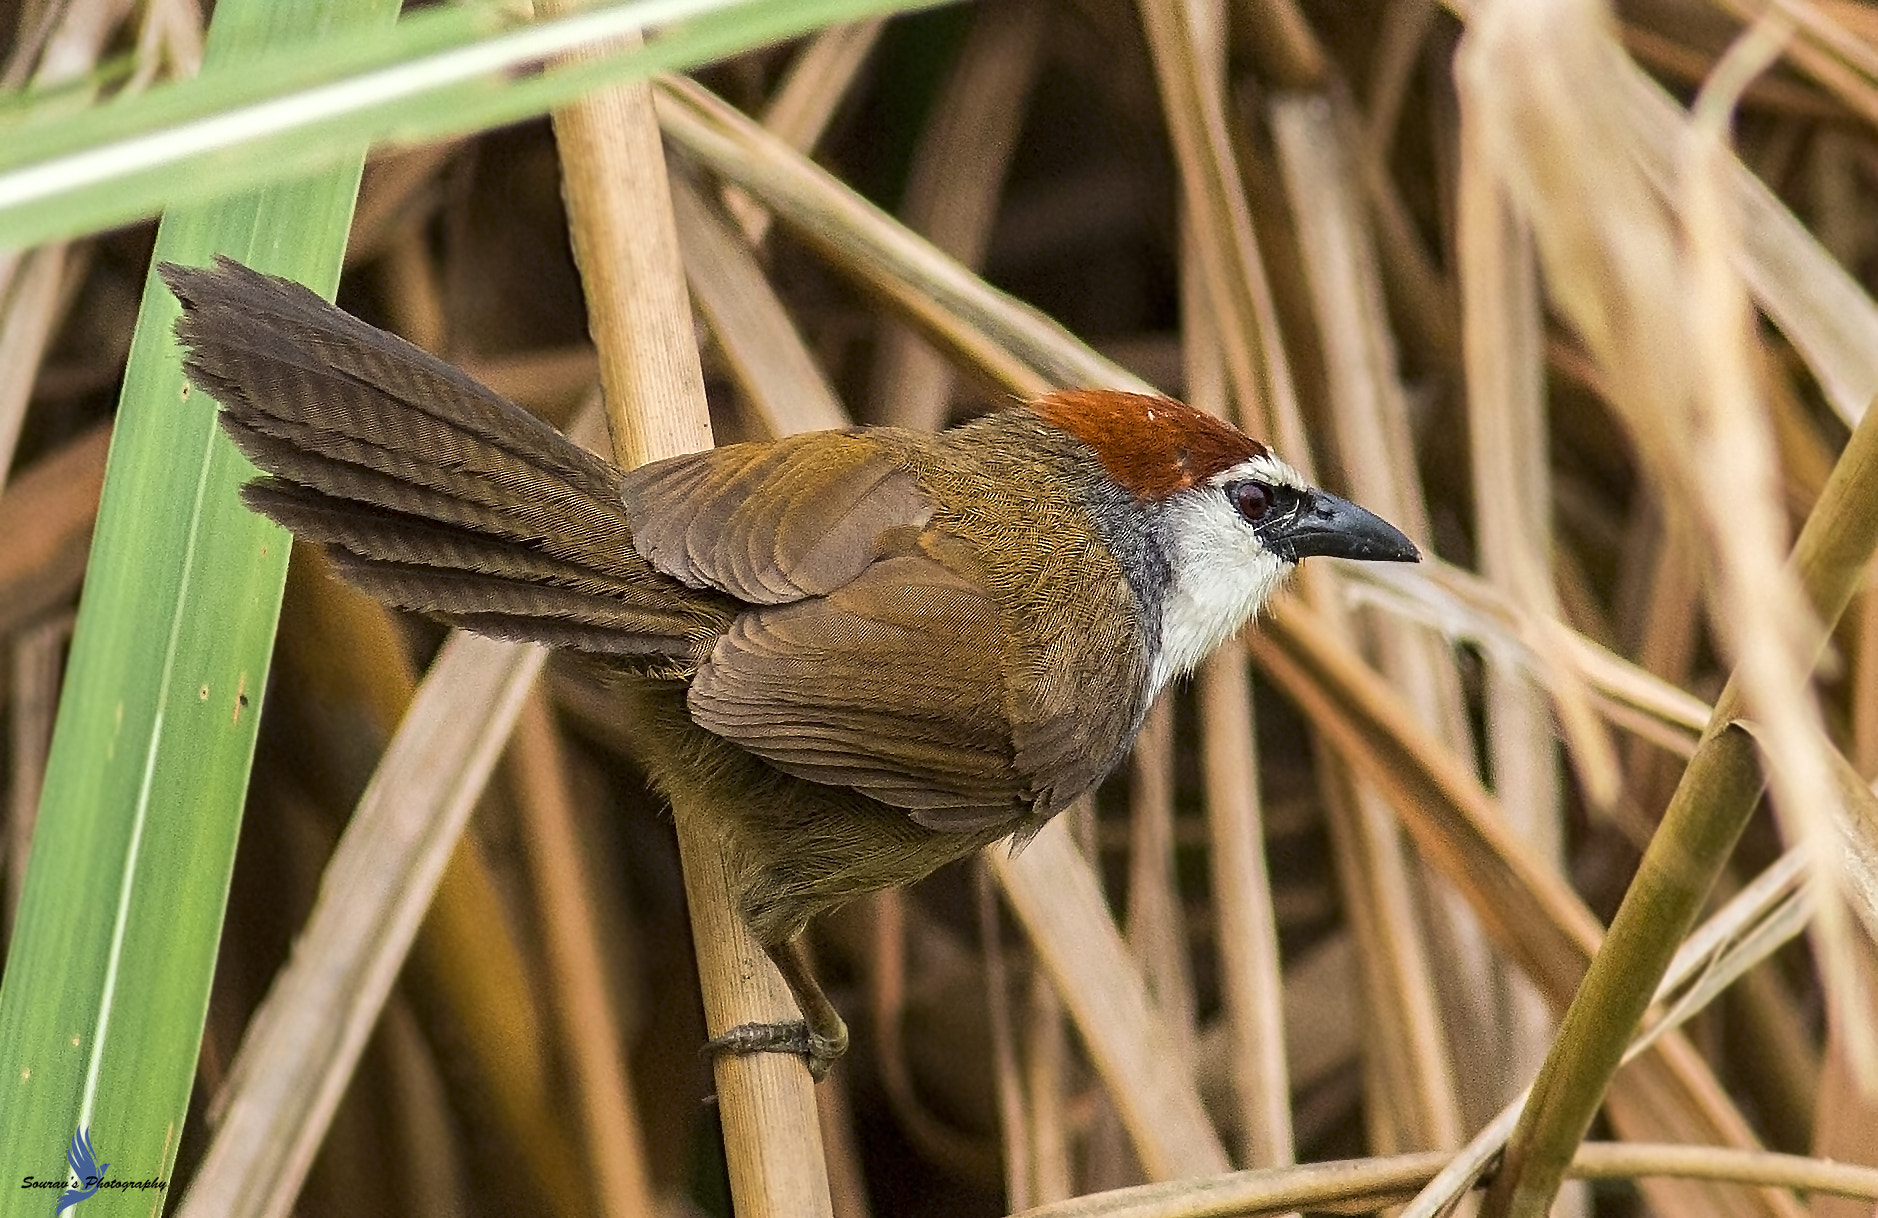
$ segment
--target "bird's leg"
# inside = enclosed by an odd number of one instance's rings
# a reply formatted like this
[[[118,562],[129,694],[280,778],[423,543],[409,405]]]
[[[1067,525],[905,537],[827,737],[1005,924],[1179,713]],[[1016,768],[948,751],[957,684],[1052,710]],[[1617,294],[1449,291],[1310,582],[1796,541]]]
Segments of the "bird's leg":
[[[705,1052],[745,1054],[761,1052],[789,1053],[804,1056],[813,1080],[820,1081],[848,1046],[848,1029],[815,977],[801,933],[777,944],[764,947],[789,987],[803,1016],[803,1020],[778,1023],[747,1023],[731,1028],[706,1043]]]

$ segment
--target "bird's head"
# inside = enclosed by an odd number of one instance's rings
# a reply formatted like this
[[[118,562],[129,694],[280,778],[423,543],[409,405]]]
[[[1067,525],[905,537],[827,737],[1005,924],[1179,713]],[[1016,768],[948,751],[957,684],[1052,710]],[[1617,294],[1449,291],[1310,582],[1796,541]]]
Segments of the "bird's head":
[[[1153,551],[1165,559],[1155,683],[1188,670],[1241,627],[1303,558],[1318,556],[1371,561],[1420,561],[1420,551],[1401,531],[1366,509],[1314,486],[1262,444],[1222,421],[1172,399],[1110,391],[1059,392],[1031,405],[1038,416],[1084,443],[1110,480],[1125,493],[1157,540]]]

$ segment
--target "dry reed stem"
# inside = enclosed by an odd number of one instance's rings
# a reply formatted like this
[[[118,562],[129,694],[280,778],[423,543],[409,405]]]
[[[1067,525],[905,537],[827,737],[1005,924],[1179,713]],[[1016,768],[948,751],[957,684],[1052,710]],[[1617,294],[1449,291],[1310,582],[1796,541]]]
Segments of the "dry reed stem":
[[[1712,712],[1712,706],[1554,619],[1535,615],[1475,575],[1435,560],[1410,569],[1372,568],[1353,571],[1347,583],[1360,600],[1373,600],[1392,613],[1422,620],[1454,642],[1476,645],[1518,663],[1529,676],[1546,685],[1555,658],[1602,703],[1600,709],[1608,718],[1624,710],[1653,725],[1653,743],[1687,754]]]
[[[787,76],[771,96],[761,118],[764,129],[791,146],[805,151],[814,146],[833,118],[836,109],[848,96],[886,24],[882,17],[824,29],[809,40],[792,63]],[[750,232],[750,244],[761,245],[762,233]]]
[[[1243,6],[1243,17],[1251,28],[1250,42],[1262,70],[1270,74],[1279,86],[1290,89],[1312,89],[1320,87],[1330,68],[1327,52],[1297,0],[1276,0],[1272,3]]]
[[[1034,974],[1026,997],[1023,1036],[1023,1088],[1025,1107],[1025,1139],[1032,1154],[1020,1166],[1026,1178],[1019,1195],[1028,1195],[1043,1204],[1076,1195],[1074,1164],[1075,1139],[1069,1107],[1072,1088],[1068,1033],[1065,1026],[1063,997],[1046,975]]]
[[[0,490],[5,486],[7,471],[11,468],[36,373],[59,319],[58,301],[67,266],[67,246],[55,245],[32,249],[21,255],[11,279],[0,283]]]
[[[146,83],[165,67],[179,77],[192,77],[199,72],[204,52],[204,13],[192,0],[152,0],[145,6],[144,23],[139,32],[138,47],[139,65],[133,81],[133,88]]]
[[[1284,1000],[1289,988],[1280,968],[1277,924],[1265,851],[1266,834],[1258,772],[1252,689],[1243,657],[1222,652],[1206,660],[1197,675],[1201,767],[1203,774],[1211,894],[1222,983],[1223,1045],[1240,1134],[1239,1154],[1246,1166],[1278,1165],[1296,1161]],[[1206,289],[1198,258],[1182,258],[1182,356],[1187,400],[1197,408],[1227,418],[1232,414],[1217,331],[1204,304]],[[1209,48],[1213,59],[1223,57],[1224,46]]]
[[[460,1212],[469,1201],[460,1145],[453,1137],[438,1057],[426,1039],[409,999],[395,991],[389,998],[374,1033],[376,1056],[384,1061],[379,1071],[366,1066],[384,1097],[387,1115],[400,1131],[399,1162],[402,1169],[389,1184],[389,1201],[403,1209],[435,1206]],[[329,1160],[347,1149],[335,1137],[323,1150]],[[370,1170],[370,1163],[357,1156],[355,1176]]]
[[[1286,967],[1282,999],[1284,1028],[1291,1030],[1285,1041],[1285,1069],[1299,1093],[1329,1083],[1334,1075],[1359,1058],[1361,1037],[1367,1033],[1364,1023],[1349,1001],[1356,975],[1353,942],[1347,932],[1338,933],[1314,946]],[[1228,1067],[1207,1055],[1207,1041],[1203,1041],[1202,1054],[1222,1075]]]
[[[1530,236],[1487,173],[1477,133],[1463,112],[1458,178],[1458,243],[1463,283],[1465,352],[1472,467],[1482,571],[1532,621],[1557,621],[1563,614],[1550,578],[1552,484],[1543,376],[1541,301]],[[1551,730],[1543,706],[1510,686],[1487,698],[1492,770],[1516,794],[1502,801],[1538,841],[1552,841],[1554,856],[1561,850],[1557,782],[1553,774]],[[1594,719],[1583,682],[1546,647],[1534,653],[1547,672],[1541,685],[1550,693],[1576,773],[1595,807],[1610,808],[1619,798],[1621,779],[1610,739]]]
[[[1712,53],[1673,36],[1632,22],[1623,22],[1619,31],[1624,47],[1640,65],[1677,86],[1695,86],[1705,78],[1715,59]],[[1751,83],[1743,97],[1748,103],[1790,116],[1828,122],[1846,118],[1845,106],[1812,85],[1780,76],[1762,76]]]
[[[1174,843],[1174,774],[1172,768],[1174,713],[1171,699],[1162,697],[1148,721],[1153,735],[1136,740],[1136,785],[1128,802],[1132,825],[1129,930],[1133,936],[1138,893],[1150,893],[1162,907],[1157,913],[1166,941],[1159,946],[1162,1002],[1178,1040],[1181,1065],[1194,1080],[1194,1012],[1193,979],[1185,951]],[[1181,361],[1192,405],[1229,420],[1234,412],[1226,388],[1223,357],[1215,328],[1198,321],[1181,335]],[[1194,34],[1182,67],[1201,78],[1200,92],[1223,100],[1226,53],[1226,14],[1220,0],[1187,0],[1178,6]],[[1194,310],[1193,301],[1209,293],[1208,277],[1192,256],[1191,243],[1180,260],[1183,315],[1203,318],[1207,310]],[[1274,1039],[1262,1064],[1279,1061],[1279,1087],[1283,1087],[1283,1028],[1266,1028]],[[1270,1134],[1289,1145],[1288,1092],[1279,1101],[1287,1116]],[[1215,908],[1243,899],[1252,893],[1219,890],[1212,894]],[[1269,974],[1262,979],[1282,993],[1273,943]],[[1256,1096],[1241,1096],[1241,1120],[1252,1120]],[[1183,211],[1183,232],[1191,234],[1194,219]],[[1263,914],[1270,917],[1270,894]],[[1149,958],[1142,943],[1135,951]],[[1174,69],[1162,64],[1159,75]]]
[[[1206,661],[1198,674],[1202,767],[1205,774],[1209,861],[1228,1044],[1225,1055],[1240,1119],[1242,1161],[1251,1166],[1273,1166],[1295,1162],[1283,1000],[1287,988],[1281,981],[1278,937],[1264,846],[1250,682],[1243,656],[1229,648]]]
[[[587,1170],[600,1213],[623,1216],[648,1214],[655,1208],[646,1168],[638,1115],[630,1095],[620,1022],[605,985],[604,955],[591,897],[559,735],[543,694],[537,689],[522,706],[510,752],[516,801],[528,839],[527,857],[542,918],[547,970],[585,1140]]]
[[[870,1212],[866,1176],[850,1092],[844,1077],[837,1075],[825,1079],[815,1090],[818,1125],[825,1151],[830,1190],[832,1218],[868,1218]]]
[[[375,258],[400,237],[421,228],[442,192],[437,179],[461,155],[464,145],[452,140],[373,157],[366,165],[348,237],[346,257],[348,266]]]
[[[83,578],[89,541],[96,517],[110,438],[110,427],[97,425],[30,466],[0,493],[0,535],[10,539],[0,550],[0,634],[9,634],[69,599]]]
[[[1142,1186],[1027,1210],[1013,1218],[1255,1218],[1299,1209],[1362,1212],[1397,1204],[1440,1163],[1439,1151],[1290,1167],[1272,1167],[1211,1179]],[[1675,1143],[1613,1143],[1598,1141],[1581,1146],[1565,1173],[1573,1180],[1700,1180],[1871,1201],[1878,1198],[1878,1169],[1762,1150],[1692,1147]]]
[[[298,961],[276,976],[267,999],[253,1016],[210,1121],[220,1128],[179,1211],[180,1215],[287,1214],[414,936],[456,840],[497,759],[514,715],[546,656],[543,650],[458,634],[440,651],[325,870],[319,900],[300,935]]]
[[[853,87],[885,27],[885,19],[879,18],[828,28],[813,36],[792,62],[787,75],[773,95],[763,115],[762,127],[784,144],[805,153],[814,147]],[[762,247],[772,220],[771,214],[747,195],[733,188],[725,192],[725,203],[753,247]]]
[[[1246,1171],[1223,1176],[1118,1190],[1022,1211],[1012,1218],[1256,1218],[1298,1210],[1363,1212],[1395,1205],[1428,1180],[1441,1165],[1440,1152],[1422,1153]],[[1568,1169],[1572,1178],[1585,1180],[1667,1178],[1710,1181],[1850,1197],[1868,1201],[1878,1199],[1878,1169],[1763,1151],[1671,1144],[1585,1143]]]
[[[1180,173],[1181,196],[1221,339],[1221,351],[1241,420],[1256,434],[1271,438],[1295,462],[1309,460],[1309,450],[1297,413],[1296,394],[1276,318],[1276,312],[1227,128],[1217,72],[1201,66],[1200,44],[1184,0],[1142,0],[1141,11]]]
[[[1217,70],[1183,0],[1145,0],[1141,8],[1180,175],[1185,223],[1193,238],[1188,258],[1197,264],[1219,332],[1220,349],[1242,425],[1271,439],[1307,477],[1313,476],[1313,452],[1306,436],[1275,307],[1226,123]],[[1399,1119],[1406,1142],[1418,1142],[1428,1129],[1437,1143],[1452,1141],[1452,1085],[1438,1031],[1440,1026],[1401,850],[1384,810],[1365,792],[1327,798],[1340,874],[1360,937],[1370,1009],[1401,1017],[1378,1019],[1377,1058],[1389,1095],[1371,1114],[1372,1121]],[[1322,604],[1321,582],[1308,573],[1302,582],[1314,603]]]
[[[1870,44],[1852,34],[1840,21],[1828,17],[1807,4],[1749,4],[1739,0],[1718,0],[1719,6],[1731,11],[1745,28],[1771,17],[1788,24],[1796,35],[1779,52],[1867,124],[1878,124],[1878,90],[1872,78],[1878,74],[1878,55]]]
[[[1393,314],[1405,337],[1450,370],[1460,370],[1459,306],[1453,284],[1438,268],[1387,160],[1399,133],[1412,82],[1440,10],[1431,0],[1396,0],[1384,10],[1361,116],[1342,115],[1344,127],[1355,132],[1349,148],[1379,237],[1374,247],[1387,285],[1401,302]],[[1340,90],[1330,92],[1330,99],[1340,112],[1347,109]]]
[[[604,90],[555,114],[571,233],[600,362],[615,456],[622,467],[710,447],[712,439],[650,85],[640,83]],[[740,1215],[828,1215],[832,1204],[809,1075],[800,1061],[776,1053],[720,1057],[715,1069],[733,1197]],[[680,805],[674,807],[710,1033],[714,1035],[746,1022],[773,1023],[798,1017],[786,988],[731,904],[728,868],[707,811]]]
[[[931,119],[921,133],[905,188],[901,219],[967,268],[977,269],[984,257],[1036,74],[1051,14],[1041,0],[1015,0],[981,7],[955,65],[934,102]],[[891,323],[882,334],[870,380],[874,419],[923,431],[944,427],[956,372],[919,334]]]
[[[430,351],[446,351],[449,337],[445,304],[435,265],[420,229],[408,228],[389,243],[383,254],[383,261],[387,269],[386,310],[394,330],[418,346]]]
[[[1433,0],[1393,0],[1384,11],[1375,46],[1375,60],[1361,102],[1363,112],[1359,141],[1379,160],[1394,141],[1407,106],[1413,77],[1440,10]]]
[[[1326,99],[1299,97],[1274,101],[1270,115],[1324,358],[1334,443],[1350,486],[1362,487],[1363,500],[1417,538],[1431,533],[1392,344],[1387,329],[1371,242],[1361,220],[1343,138]],[[1432,993],[1440,997],[1445,1035],[1429,1035],[1411,1046],[1419,1084],[1415,1144],[1446,1146],[1460,1141],[1462,1104],[1488,1109],[1499,1096],[1460,1094],[1460,1078],[1476,1079],[1495,1091],[1503,1087],[1491,1064],[1502,1059],[1489,1045],[1494,1013],[1487,1004],[1502,983],[1493,975],[1478,929],[1449,893],[1436,888],[1423,921],[1430,956],[1444,961]],[[1437,639],[1406,622],[1381,617],[1370,622],[1372,645],[1390,682],[1403,693],[1425,727],[1456,757],[1472,755],[1469,728],[1451,658]],[[1457,1076],[1450,1055],[1475,1063],[1467,1075]]]
[[[0,74],[0,88],[17,89],[29,83],[39,87],[67,85],[81,79],[94,68],[105,46],[117,33],[132,7],[130,0],[75,0],[63,5],[48,4],[42,12],[42,21],[13,47]]]
[[[1816,1103],[1810,1115],[1815,1119],[1808,1144],[1813,1154],[1825,1160],[1866,1164],[1878,1162],[1878,1100],[1860,1090],[1853,1071],[1849,1070],[1838,1024],[1828,1023]],[[1870,1218],[1874,1207],[1845,1200],[1813,1197],[1810,1218]],[[1861,966],[1867,978],[1878,977],[1878,952],[1869,938],[1860,938]]]
[[[1620,616],[1624,637],[1633,641],[1630,649],[1638,665],[1678,687],[1689,682],[1702,640],[1702,620],[1688,609],[1701,599],[1701,578],[1696,543],[1683,516],[1664,513],[1654,495],[1634,514],[1627,549],[1631,567],[1643,573],[1620,592]],[[1631,741],[1629,798],[1632,805],[1653,810],[1666,804],[1681,768],[1648,752],[1646,740]],[[1634,837],[1639,848],[1648,840],[1647,826]]]
[[[852,425],[847,412],[804,343],[745,237],[696,185],[679,173],[670,180],[680,248],[693,298],[717,342],[741,391],[768,433],[775,437]]]
[[[993,850],[991,864],[1064,1004],[1071,1010],[1090,1056],[1110,1085],[1109,1091],[1149,1176],[1162,1179],[1221,1170],[1228,1160],[1186,1074],[1167,1067],[1179,1057],[1138,972],[1129,964],[1089,864],[1067,839],[1067,829],[1059,817],[1017,856]]]
[[[1193,980],[1187,957],[1188,930],[1176,872],[1172,706],[1162,698],[1151,709],[1134,746],[1130,762],[1128,871],[1124,936],[1159,1011],[1175,1052],[1168,1065],[1191,1076],[1197,1017]]]
[[[1017,1210],[1036,1203],[1031,1193],[1028,1167],[1032,1157],[1018,1055],[1018,1034],[1011,999],[1011,978],[1003,948],[1001,915],[989,867],[980,860],[973,864],[975,908],[985,965],[987,1017],[992,1044],[992,1067],[998,1110],[1005,1206]]]
[[[1251,684],[1242,657],[1220,653],[1208,659],[1199,670],[1197,687],[1211,891],[1222,985],[1224,1048],[1239,1128],[1241,1161],[1248,1166],[1277,1165],[1296,1161],[1284,1002],[1289,987],[1280,970],[1277,924],[1265,851],[1266,834],[1258,772]],[[1227,417],[1230,407],[1217,333],[1203,305],[1205,286],[1195,258],[1182,262],[1183,354],[1188,401],[1200,409]]]

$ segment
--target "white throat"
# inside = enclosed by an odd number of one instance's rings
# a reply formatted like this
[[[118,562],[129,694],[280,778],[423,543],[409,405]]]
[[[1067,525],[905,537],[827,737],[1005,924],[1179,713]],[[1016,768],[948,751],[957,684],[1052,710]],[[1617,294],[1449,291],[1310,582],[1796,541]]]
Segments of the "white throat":
[[[1204,486],[1185,491],[1169,503],[1172,579],[1162,601],[1161,646],[1151,676],[1156,693],[1175,676],[1186,674],[1242,627],[1284,580],[1294,566],[1267,550],[1217,486],[1247,476],[1276,483],[1302,484],[1297,474],[1276,460],[1263,457],[1228,471]]]

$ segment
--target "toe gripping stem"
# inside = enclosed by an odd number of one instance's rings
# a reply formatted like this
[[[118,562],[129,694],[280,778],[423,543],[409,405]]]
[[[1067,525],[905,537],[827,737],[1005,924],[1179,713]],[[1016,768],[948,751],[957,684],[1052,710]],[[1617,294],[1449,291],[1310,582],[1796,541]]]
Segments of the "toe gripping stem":
[[[767,952],[788,985],[804,1018],[780,1023],[746,1023],[731,1028],[704,1044],[704,1053],[740,1055],[763,1052],[787,1053],[804,1057],[812,1078],[819,1082],[847,1049],[849,1038],[846,1025],[825,994],[815,976],[800,933],[776,945],[766,945]]]

